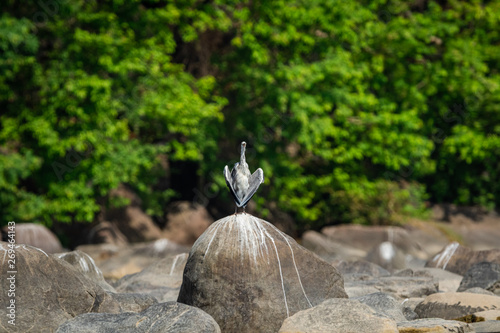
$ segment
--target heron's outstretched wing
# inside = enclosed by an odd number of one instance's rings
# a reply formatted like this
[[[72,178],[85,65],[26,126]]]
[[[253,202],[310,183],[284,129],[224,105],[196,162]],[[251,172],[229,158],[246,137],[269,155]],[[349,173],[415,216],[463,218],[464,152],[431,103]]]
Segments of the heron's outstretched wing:
[[[255,193],[259,187],[262,182],[263,184],[264,180],[264,176],[263,169],[259,168],[250,176],[249,181],[249,187],[247,192],[241,203],[242,204],[237,207],[245,206]]]
[[[234,189],[233,184],[232,178],[231,174],[227,165],[226,165],[224,169],[224,174],[227,186],[228,186],[233,197],[236,203],[237,207],[241,207],[242,206],[241,201],[240,197],[239,199]]]

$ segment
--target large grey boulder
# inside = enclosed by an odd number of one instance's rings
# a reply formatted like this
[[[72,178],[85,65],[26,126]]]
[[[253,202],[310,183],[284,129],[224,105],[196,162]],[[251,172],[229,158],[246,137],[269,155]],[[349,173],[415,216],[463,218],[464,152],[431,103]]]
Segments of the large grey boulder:
[[[114,284],[118,292],[135,293],[142,293],[150,295],[154,297],[160,302],[174,301],[177,300],[182,282],[182,277],[188,256],[187,252],[182,254],[172,255],[157,261],[140,272],[124,276]]]
[[[474,265],[481,262],[491,262],[500,264],[500,249],[485,250],[479,251],[475,251],[469,248],[462,246],[458,242],[454,242],[449,244],[440,252],[427,262],[426,267],[432,267],[441,268],[458,274],[463,275]]]
[[[492,292],[496,294],[500,295],[500,264],[489,262],[482,262],[472,266],[465,274],[459,286],[458,291],[464,291],[471,288],[479,287]]]
[[[44,252],[37,248],[25,245],[15,245],[15,252],[16,261],[15,266],[17,273],[11,275],[6,268],[0,271],[0,320],[0,331],[15,332],[30,332],[55,330],[60,324],[79,314],[91,312],[107,312],[116,313],[121,311],[120,305],[95,282],[79,272],[68,263]],[[17,310],[15,314],[15,327],[7,323],[7,305],[10,300],[7,293],[11,285],[11,280],[6,279],[15,276],[15,304]],[[8,243],[0,242],[0,258],[4,258],[8,250]]]
[[[397,333],[398,329],[395,321],[379,314],[370,307],[355,300],[345,299],[329,299],[319,305],[309,309],[301,311],[286,319],[279,330],[279,333],[295,333],[340,332],[373,333]]]
[[[214,223],[194,244],[184,271],[183,281],[179,295],[178,302],[198,307],[210,314],[219,324],[223,332],[276,332],[284,319],[301,310],[310,308],[329,298],[346,298],[342,277],[334,267],[299,245],[291,238],[269,223],[246,213],[242,213],[229,216]]]
[[[337,260],[358,260],[364,258],[366,255],[366,251],[353,248],[345,244],[340,243],[327,238],[325,235],[315,231],[309,230],[302,235],[302,245],[318,255],[322,258],[329,262]]]
[[[140,313],[136,313],[130,312],[118,314],[86,314],[78,316],[71,320],[64,323],[58,328],[57,333],[113,333],[117,332],[128,333],[185,333],[189,332],[210,333],[217,333],[221,331],[218,325],[210,316],[199,309],[175,302],[167,302],[154,305]]]
[[[488,310],[499,309],[500,307],[500,297],[478,294],[459,292],[454,293],[439,293],[428,296],[414,309],[420,318],[435,318],[435,317],[452,320],[476,313],[477,312]]]

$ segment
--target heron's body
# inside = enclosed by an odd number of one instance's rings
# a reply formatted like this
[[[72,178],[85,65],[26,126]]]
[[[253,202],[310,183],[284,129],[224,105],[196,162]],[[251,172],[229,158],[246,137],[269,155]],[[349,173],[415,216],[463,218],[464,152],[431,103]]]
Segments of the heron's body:
[[[245,155],[246,142],[242,142],[241,147],[240,163],[236,163],[230,174],[228,166],[225,167],[224,172],[226,182],[235,200],[237,207],[245,207],[248,202],[255,193],[259,186],[264,181],[264,177],[262,169],[257,169],[252,175],[246,162]]]

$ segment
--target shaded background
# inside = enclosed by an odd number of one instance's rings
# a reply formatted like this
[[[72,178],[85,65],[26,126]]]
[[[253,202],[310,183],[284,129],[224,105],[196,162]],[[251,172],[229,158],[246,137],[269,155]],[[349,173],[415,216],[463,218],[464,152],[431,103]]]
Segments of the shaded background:
[[[1,4],[0,33],[0,213],[3,226],[9,221],[42,223],[55,230],[67,246],[79,243],[69,238],[84,225],[94,225],[107,220],[108,211],[135,203],[159,225],[166,225],[166,208],[172,201],[185,200],[202,204],[216,218],[233,213],[233,204],[222,175],[223,166],[238,161],[240,141],[245,140],[249,147],[247,158],[251,170],[262,167],[267,178],[248,209],[271,222],[287,221],[289,227],[299,232],[337,223],[401,224],[410,216],[425,218],[432,203],[452,203],[484,210],[497,209],[500,202],[500,1],[227,1],[97,1],[41,0],[28,6],[19,1],[7,0]],[[124,186],[138,197],[116,196],[111,193]]]

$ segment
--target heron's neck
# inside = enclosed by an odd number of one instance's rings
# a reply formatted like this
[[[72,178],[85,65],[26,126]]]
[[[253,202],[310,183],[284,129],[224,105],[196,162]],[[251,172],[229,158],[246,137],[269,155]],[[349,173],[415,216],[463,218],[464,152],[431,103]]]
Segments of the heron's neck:
[[[246,163],[245,153],[245,149],[243,147],[241,150],[240,163],[242,164]]]

